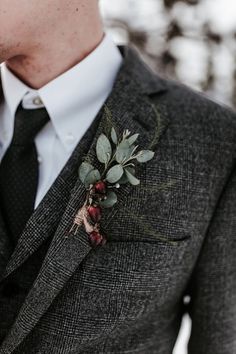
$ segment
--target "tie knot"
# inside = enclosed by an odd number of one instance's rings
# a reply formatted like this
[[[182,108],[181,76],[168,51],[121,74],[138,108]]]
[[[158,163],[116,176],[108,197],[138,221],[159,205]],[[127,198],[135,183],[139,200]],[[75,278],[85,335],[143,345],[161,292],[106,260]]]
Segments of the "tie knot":
[[[49,120],[49,116],[45,108],[33,109],[24,109],[21,103],[16,112],[14,126],[14,131],[13,135],[12,144],[17,145],[25,145],[32,144],[37,134]]]

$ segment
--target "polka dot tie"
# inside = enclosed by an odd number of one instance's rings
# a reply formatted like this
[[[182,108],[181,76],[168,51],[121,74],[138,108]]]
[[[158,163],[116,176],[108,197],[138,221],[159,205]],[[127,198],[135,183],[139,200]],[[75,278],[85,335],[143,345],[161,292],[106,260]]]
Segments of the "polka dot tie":
[[[34,210],[34,206],[38,182],[38,163],[36,146],[34,140],[37,134],[49,120],[48,114],[45,108],[35,109],[24,109],[21,103],[16,112],[13,137],[11,143],[4,156],[0,165],[0,203],[4,220],[15,245],[27,222]]]

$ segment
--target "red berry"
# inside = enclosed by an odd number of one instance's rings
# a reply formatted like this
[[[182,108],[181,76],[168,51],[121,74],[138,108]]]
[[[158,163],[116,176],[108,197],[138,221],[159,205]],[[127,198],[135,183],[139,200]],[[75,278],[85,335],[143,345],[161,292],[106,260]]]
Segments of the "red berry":
[[[100,181],[96,183],[95,186],[95,192],[100,193],[105,193],[106,191],[106,183],[102,181]]]
[[[96,246],[100,244],[103,244],[103,237],[100,233],[96,231],[92,231],[89,235],[90,235],[90,240],[93,245]]]
[[[88,213],[93,222],[97,222],[100,221],[101,217],[101,208],[98,206],[91,206],[89,207],[88,208]]]

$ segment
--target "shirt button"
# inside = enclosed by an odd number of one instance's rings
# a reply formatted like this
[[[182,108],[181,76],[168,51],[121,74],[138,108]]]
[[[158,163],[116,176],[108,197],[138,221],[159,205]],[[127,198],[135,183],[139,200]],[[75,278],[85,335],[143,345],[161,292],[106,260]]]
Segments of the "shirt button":
[[[35,97],[33,100],[33,104],[37,106],[44,104],[43,103],[40,97]]]
[[[69,144],[73,143],[75,139],[74,135],[72,133],[68,133],[66,136],[66,142]]]

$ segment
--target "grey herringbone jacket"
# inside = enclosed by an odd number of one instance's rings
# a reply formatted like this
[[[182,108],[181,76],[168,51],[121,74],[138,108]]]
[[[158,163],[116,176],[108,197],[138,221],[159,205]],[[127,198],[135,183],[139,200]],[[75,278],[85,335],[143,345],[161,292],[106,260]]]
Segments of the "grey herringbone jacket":
[[[97,127],[89,129],[74,151],[70,159],[28,222],[16,248],[11,255],[2,219],[0,225],[0,253],[1,285],[17,272],[22,282],[26,276],[24,264],[28,264],[29,273],[31,259],[37,261],[37,250],[50,238],[37,270],[34,281],[22,299],[13,322],[0,346],[0,354],[80,354],[104,353],[171,354],[175,342],[183,313],[189,311],[193,321],[189,350],[190,354],[236,354],[236,173],[235,168],[236,146],[236,121],[234,113],[179,85],[160,79],[151,72],[131,49],[123,48],[124,61],[111,94],[96,119]],[[118,190],[118,204],[103,215],[102,224],[108,238],[107,245],[93,250],[83,227],[77,235],[66,238],[76,212],[83,202],[86,193],[77,175],[77,170],[83,158],[87,156],[94,162],[96,141],[101,132],[108,132],[112,124],[120,133],[127,129],[134,133],[140,133],[139,147],[155,149],[155,157],[146,164],[141,164],[136,172],[142,183],[135,187],[124,185]],[[5,318],[13,309],[13,305],[2,310],[0,321],[4,324]],[[191,296],[188,306],[183,300],[186,295]]]

